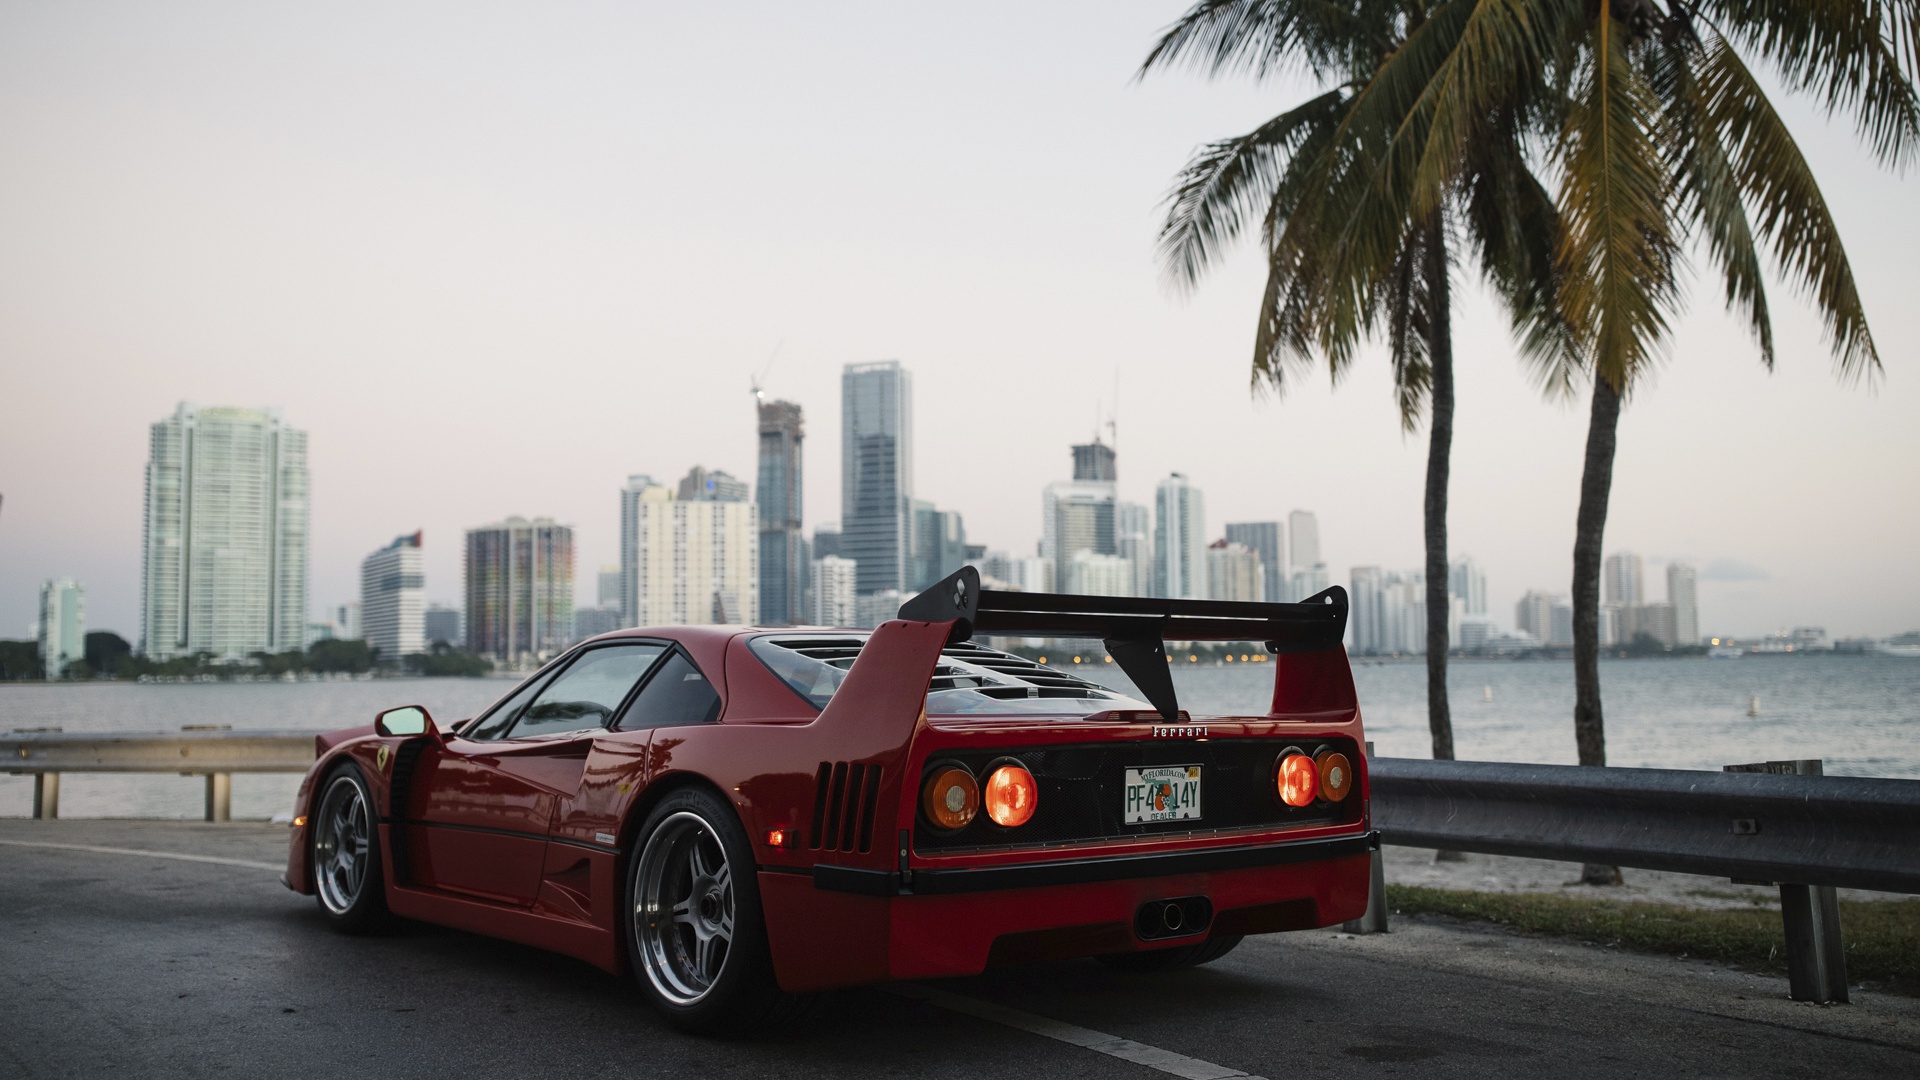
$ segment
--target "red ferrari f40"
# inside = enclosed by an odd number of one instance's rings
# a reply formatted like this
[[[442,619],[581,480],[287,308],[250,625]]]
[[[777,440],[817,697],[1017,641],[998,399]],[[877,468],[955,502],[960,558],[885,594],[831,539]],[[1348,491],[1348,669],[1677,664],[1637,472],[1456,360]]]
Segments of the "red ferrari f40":
[[[478,716],[442,727],[416,705],[384,711],[371,726],[323,734],[297,800],[286,879],[342,930],[361,931],[395,915],[547,948],[634,978],[655,1007],[682,1029],[713,1031],[775,1022],[813,991],[886,981],[975,974],[990,966],[1087,955],[1128,970],[1159,971],[1215,960],[1247,935],[1321,927],[1358,917],[1366,907],[1373,850],[1361,719],[1345,650],[1346,594],[1336,587],[1300,603],[1266,604],[983,591],[977,572],[966,567],[903,605],[898,618],[871,631],[685,626],[621,630],[571,647]],[[1270,708],[1256,715],[1194,716],[1178,707],[1166,641],[1263,641],[1274,681]],[[975,641],[983,637],[1092,639],[1145,701]]]

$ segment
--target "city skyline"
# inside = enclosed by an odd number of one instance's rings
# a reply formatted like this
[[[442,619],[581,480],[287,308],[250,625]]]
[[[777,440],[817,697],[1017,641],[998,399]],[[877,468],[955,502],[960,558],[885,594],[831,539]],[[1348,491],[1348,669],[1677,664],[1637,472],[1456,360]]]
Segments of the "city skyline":
[[[1402,435],[1379,350],[1364,351],[1338,391],[1307,378],[1280,399],[1248,393],[1247,362],[1263,272],[1254,253],[1239,253],[1191,299],[1165,289],[1152,256],[1157,207],[1194,145],[1306,98],[1298,80],[1251,85],[1169,74],[1130,82],[1147,44],[1179,4],[1112,4],[1094,23],[1069,11],[1027,12],[1023,38],[1007,43],[993,11],[907,11],[885,31],[851,8],[761,9],[724,35],[704,12],[560,13],[526,24],[481,11],[452,28],[400,11],[369,41],[355,11],[233,14],[191,4],[97,21],[58,7],[0,14],[0,112],[22,167],[3,178],[0,341],[7,359],[0,410],[0,634],[25,637],[43,579],[70,576],[87,585],[89,625],[138,639],[143,427],[183,398],[282,408],[313,433],[310,609],[354,598],[358,558],[403,528],[443,537],[517,509],[579,523],[582,566],[615,561],[619,541],[603,507],[629,471],[704,462],[742,478],[756,475],[740,399],[777,348],[765,389],[808,409],[814,449],[840,444],[835,392],[842,364],[897,356],[916,372],[919,493],[965,516],[969,539],[1024,556],[1040,534],[1037,489],[1062,474],[1060,450],[1115,417],[1122,501],[1150,505],[1155,478],[1180,470],[1207,492],[1212,521],[1269,521],[1298,506],[1318,509],[1332,583],[1358,565],[1419,566],[1424,438]],[[1920,624],[1920,571],[1904,553],[1920,515],[1920,400],[1909,250],[1919,229],[1904,179],[1879,175],[1843,128],[1794,105],[1786,115],[1833,205],[1889,370],[1875,389],[1835,384],[1815,320],[1789,288],[1775,289],[1777,372],[1763,372],[1742,329],[1698,296],[1658,372],[1625,411],[1606,545],[1697,565],[1705,633],[1757,634],[1800,623],[1881,636]],[[1585,409],[1540,398],[1478,282],[1458,278],[1460,366],[1450,537],[1489,569],[1490,610],[1507,612],[1528,587],[1567,592]],[[839,521],[840,482],[831,453],[806,463],[804,521]],[[458,544],[425,550],[429,600],[458,598]],[[568,436],[500,439],[501,429]],[[980,56],[1001,57],[983,85]]]

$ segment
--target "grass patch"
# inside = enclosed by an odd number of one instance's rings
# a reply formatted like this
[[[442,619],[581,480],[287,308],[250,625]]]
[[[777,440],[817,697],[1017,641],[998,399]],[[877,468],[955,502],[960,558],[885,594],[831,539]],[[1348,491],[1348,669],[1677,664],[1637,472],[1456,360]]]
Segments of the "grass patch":
[[[1777,909],[1697,910],[1662,904],[1552,895],[1471,892],[1390,884],[1387,903],[1394,914],[1435,914],[1494,923],[1521,932],[1561,936],[1638,951],[1714,960],[1747,969],[1782,975],[1786,974],[1785,938]],[[1839,902],[1848,981],[1874,983],[1876,988],[1920,998],[1920,898],[1885,902]]]

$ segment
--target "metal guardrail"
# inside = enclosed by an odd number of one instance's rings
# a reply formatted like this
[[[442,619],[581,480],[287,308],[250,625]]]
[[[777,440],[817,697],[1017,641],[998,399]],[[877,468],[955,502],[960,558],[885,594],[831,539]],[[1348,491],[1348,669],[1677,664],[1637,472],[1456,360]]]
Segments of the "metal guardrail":
[[[1370,759],[1371,813],[1385,843],[1713,876],[1780,886],[1792,998],[1834,1003],[1848,1000],[1835,887],[1920,894],[1920,780],[1820,776],[1818,761],[1762,763],[1726,773],[1377,758]],[[1357,929],[1385,929],[1385,908],[1375,906]]]
[[[315,758],[314,732],[250,731],[190,727],[177,733],[69,733],[58,731],[18,731],[0,737],[0,768],[13,775],[35,775],[34,817],[58,817],[59,779],[62,773],[173,773],[206,776],[206,821],[231,820],[231,776],[235,773],[305,773]]]

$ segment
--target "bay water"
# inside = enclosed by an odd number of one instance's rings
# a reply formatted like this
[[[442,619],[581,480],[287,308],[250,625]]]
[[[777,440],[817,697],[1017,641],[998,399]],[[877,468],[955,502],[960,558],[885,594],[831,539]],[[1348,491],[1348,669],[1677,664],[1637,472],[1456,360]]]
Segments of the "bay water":
[[[1920,660],[1878,656],[1797,655],[1716,660],[1607,660],[1600,665],[1610,765],[1715,770],[1724,764],[1795,758],[1823,758],[1827,774],[1920,779]],[[418,703],[443,720],[472,716],[512,687],[506,679],[379,679],[290,683],[80,684],[0,684],[0,731],[57,726],[68,732],[164,732],[190,725],[229,725],[236,730],[321,731],[368,723],[377,710]],[[1457,758],[1571,765],[1574,761],[1572,664],[1546,661],[1454,661],[1449,681]],[[1368,737],[1382,756],[1426,757],[1430,754],[1423,664],[1355,662],[1354,674]],[[202,814],[202,781],[173,775],[70,774],[62,778],[60,816],[196,818]],[[1174,674],[1183,707],[1196,715],[1264,712],[1271,693],[1271,666],[1237,663],[1221,666],[1176,666]],[[290,809],[297,775],[235,775],[234,817],[263,819]],[[32,777],[0,775],[0,817],[31,814]],[[1117,669],[1085,663],[1068,669],[1129,691]]]

